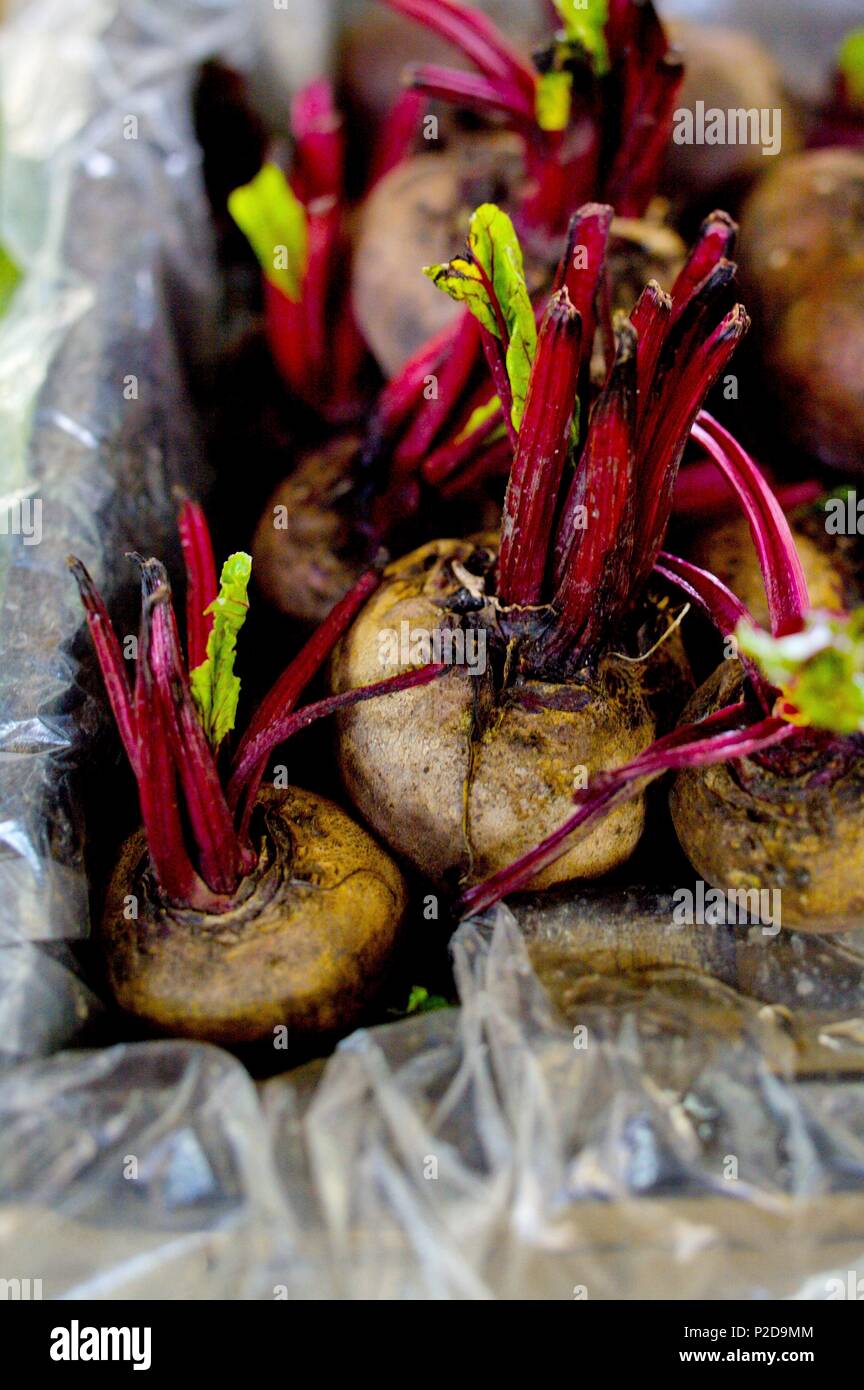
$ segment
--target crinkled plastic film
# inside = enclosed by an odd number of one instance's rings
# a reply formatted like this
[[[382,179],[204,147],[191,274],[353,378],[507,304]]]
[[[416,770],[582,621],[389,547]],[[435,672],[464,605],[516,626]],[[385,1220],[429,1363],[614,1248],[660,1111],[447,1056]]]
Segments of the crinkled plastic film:
[[[864,933],[825,939],[731,927],[674,928],[669,888],[594,889],[525,904],[460,928],[452,944],[460,1006],[354,1033],[330,1057],[256,1085],[238,1059],[215,1047],[174,1041],[125,1043],[98,1034],[99,987],[87,974],[87,780],[121,768],[64,560],[73,549],[93,571],[116,615],[134,614],[134,593],[115,561],[130,546],[170,553],[174,529],[171,484],[207,485],[202,426],[186,383],[208,368],[217,340],[220,293],[189,100],[198,62],[220,51],[257,72],[266,46],[274,92],[273,6],[231,0],[34,0],[0,37],[3,143],[0,237],[26,274],[0,330],[0,489],[5,510],[26,499],[43,501],[41,542],[0,537],[0,1277],[42,1279],[44,1298],[785,1298],[824,1299],[864,1265]],[[329,7],[295,0],[308,60],[330,42]]]
[[[0,434],[4,525],[0,557],[0,1058],[52,1051],[76,1034],[96,1006],[96,998],[59,955],[46,962],[39,943],[82,938],[89,932],[82,807],[88,782],[113,744],[98,687],[79,683],[81,612],[65,563],[72,550],[86,562],[116,605],[125,575],[116,560],[131,548],[166,547],[173,534],[172,485],[201,475],[200,438],[187,398],[186,375],[213,350],[217,293],[208,212],[200,181],[189,99],[197,62],[241,32],[236,9],[217,4],[73,3],[39,0],[0,33],[3,162],[0,237],[23,271],[22,281],[0,326]],[[38,1009],[25,1007],[29,975]]]

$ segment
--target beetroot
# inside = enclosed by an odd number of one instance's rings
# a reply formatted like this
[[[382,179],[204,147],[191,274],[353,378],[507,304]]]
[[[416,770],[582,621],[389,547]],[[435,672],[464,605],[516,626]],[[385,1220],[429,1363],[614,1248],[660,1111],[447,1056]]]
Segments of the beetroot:
[[[500,407],[485,370],[479,329],[468,312],[409,360],[375,400],[363,433],[339,434],[301,456],[293,472],[275,489],[261,516],[252,546],[259,588],[273,605],[301,621],[317,623],[346,592],[362,571],[402,532],[415,530],[430,509],[442,510],[457,496],[473,524],[484,524],[484,482],[502,471],[509,457]]]
[[[640,793],[650,781],[668,771],[677,773],[671,793],[672,815],[681,843],[698,872],[721,892],[752,894],[757,906],[764,891],[779,893],[781,905],[773,920],[798,929],[818,932],[848,929],[864,908],[861,822],[864,785],[864,610],[831,615],[812,611],[802,570],[784,514],[750,458],[729,433],[704,413],[694,431],[736,489],[750,524],[765,584],[771,632],[760,629],[739,599],[710,573],[670,555],[659,555],[657,569],[710,614],[727,641],[734,636],[741,656],[728,659],[691,700],[681,726],[624,767],[597,780],[589,790],[575,793],[579,808],[520,860],[464,894],[460,909],[473,913],[529,883],[609,814]]]
[[[301,650],[260,706],[228,764],[223,746],[233,726],[240,685],[233,669],[237,635],[245,615],[250,558],[239,553],[226,562],[218,587],[209,537],[200,508],[185,501],[180,519],[187,573],[187,660],[182,654],[166,571],[157,560],[141,560],[142,612],[134,689],[129,686],[120,647],[100,596],[80,561],[72,562],[115,720],[138,785],[143,828],[125,844],[109,888],[101,930],[111,983],[119,1004],[157,1030],[232,1044],[263,1039],[281,1025],[298,1034],[349,1027],[373,994],[391,953],[406,903],[405,884],[391,859],[341,809],[320,797],[291,788],[260,787],[271,751],[294,732],[345,703],[337,698],[295,711],[299,695],[379,579],[368,573]],[[437,676],[441,668],[430,667],[353,695],[363,700]]]
[[[743,210],[741,234],[742,268],[757,327],[767,389],[778,405],[778,420],[786,435],[826,464],[856,471],[864,467],[864,289],[860,269],[864,243],[864,149],[821,149],[784,159],[756,185]]]
[[[332,424],[354,420],[362,410],[369,365],[366,345],[357,328],[351,298],[343,293],[346,262],[350,261],[350,204],[346,175],[345,138],[329,82],[321,78],[301,90],[292,101],[291,124],[294,146],[290,179],[273,159],[265,163],[250,182],[234,189],[227,200],[230,213],[250,241],[262,267],[266,334],[277,366],[293,395]],[[400,162],[414,141],[419,115],[419,100],[408,92],[397,103],[381,131],[370,174],[372,184]]]
[[[697,411],[748,325],[742,307],[730,305],[732,226],[726,217],[709,218],[670,298],[652,284],[642,293],[629,321],[609,319],[605,258],[612,208],[587,204],[572,219],[566,250],[538,334],[535,330],[517,240],[507,217],[496,207],[481,207],[472,219],[467,254],[426,272],[476,314],[514,452],[499,537],[438,541],[395,563],[336,651],[333,661],[333,688],[342,693],[367,683],[370,673],[398,672],[447,633],[474,636],[486,659],[471,672],[464,661],[425,697],[420,689],[390,702],[384,719],[345,711],[339,721],[341,764],[354,801],[385,840],[439,881],[474,882],[499,868],[565,815],[575,785],[590,783],[648,746],[656,728],[654,662],[667,660],[676,636],[666,619],[658,647],[655,599],[647,586],[669,518],[678,463]],[[542,886],[605,872],[628,857],[640,836],[643,810],[637,801],[536,879]],[[590,382],[595,330],[607,353],[599,391]]]
[[[624,0],[578,6],[563,0],[556,5],[559,28],[532,58],[516,49],[489,19],[473,7],[446,0],[384,0],[390,7],[450,42],[470,67],[469,71],[428,63],[416,64],[406,72],[411,89],[487,117],[491,129],[410,160],[378,185],[364,207],[359,229],[354,297],[362,329],[384,370],[389,373],[445,322],[446,308],[412,277],[413,267],[445,256],[471,208],[491,201],[511,212],[525,246],[529,287],[545,288],[560,254],[562,239],[573,210],[589,197],[613,203],[622,222],[619,261],[635,243],[640,259],[656,257],[648,273],[671,285],[684,249],[670,230],[659,233],[651,220],[638,227],[656,190],[682,69],[651,4]],[[617,304],[632,302],[624,287],[617,297],[617,279],[612,282]]]

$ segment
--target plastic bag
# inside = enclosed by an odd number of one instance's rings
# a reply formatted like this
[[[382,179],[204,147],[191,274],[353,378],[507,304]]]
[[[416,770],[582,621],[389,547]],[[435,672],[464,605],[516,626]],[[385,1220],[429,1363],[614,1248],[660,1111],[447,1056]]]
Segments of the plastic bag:
[[[57,953],[49,959],[33,943],[83,938],[88,932],[84,810],[93,769],[105,774],[108,724],[99,685],[81,688],[76,646],[82,627],[81,609],[65,563],[70,550],[83,559],[118,610],[118,583],[131,599],[135,578],[116,564],[127,549],[174,547],[172,484],[204,481],[199,425],[190,406],[187,375],[202,371],[213,351],[219,291],[189,103],[197,61],[232,41],[242,49],[245,26],[238,6],[214,3],[124,4],[41,0],[0,31],[3,160],[0,240],[22,269],[23,279],[0,326],[0,512],[5,517],[0,538],[0,1033],[3,1058],[43,1053],[74,1037],[91,1017],[96,998]]]

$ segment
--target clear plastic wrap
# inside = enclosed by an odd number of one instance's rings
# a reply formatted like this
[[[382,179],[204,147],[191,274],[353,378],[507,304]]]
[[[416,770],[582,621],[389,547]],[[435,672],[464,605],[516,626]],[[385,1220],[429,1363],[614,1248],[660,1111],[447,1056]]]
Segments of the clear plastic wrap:
[[[42,1279],[44,1298],[826,1298],[864,1259],[864,933],[826,940],[721,927],[673,928],[669,893],[637,886],[532,900],[460,928],[452,944],[460,1006],[354,1033],[331,1057],[256,1085],[238,1059],[217,1048],[182,1042],[128,1042],[83,1051],[103,1008],[78,948],[88,932],[85,814],[89,780],[119,764],[64,561],[73,549],[91,569],[118,614],[132,593],[115,561],[130,546],[170,551],[173,541],[172,483],[207,484],[194,382],[207,376],[216,342],[220,293],[189,105],[197,63],[216,52],[253,67],[255,37],[292,18],[266,0],[34,0],[0,39],[4,150],[0,234],[27,274],[0,331],[0,430],[3,506],[27,498],[44,502],[41,543],[0,536],[0,1277]],[[309,23],[292,55],[293,80],[326,48],[331,6],[296,1]]]
[[[92,1011],[94,998],[56,953],[49,961],[36,943],[83,938],[89,932],[83,814],[88,774],[108,726],[96,686],[82,690],[74,648],[82,613],[65,562],[70,550],[81,556],[116,604],[123,573],[116,561],[128,549],[173,544],[172,483],[193,483],[202,472],[199,426],[190,408],[186,378],[212,356],[218,298],[208,207],[201,187],[189,96],[198,60],[245,33],[238,7],[215,3],[55,3],[39,0],[0,33],[0,82],[3,94],[3,160],[0,238],[22,268],[24,278],[0,327],[0,434],[5,521],[0,539],[0,1033],[3,1057],[37,1054],[75,1036]],[[29,978],[35,1007],[25,1007]]]
[[[631,975],[584,975],[579,1002],[556,1008],[553,974],[544,961],[546,933],[500,908],[491,923],[463,923],[452,944],[461,1006],[354,1033],[331,1057],[254,1087],[240,1063],[215,1047],[177,1042],[131,1044],[32,1062],[0,1077],[0,1264],[19,1278],[42,1278],[44,1297],[415,1298],[832,1298],[864,1260],[864,1021],[864,958],[840,943],[817,943],[823,974],[859,970],[843,1010],[815,1009],[791,1028],[785,1006],[742,995],[691,968],[665,967]],[[786,959],[766,996],[785,991],[808,961]],[[842,1072],[827,1069],[833,1048],[842,1049]],[[559,919],[551,938],[562,950],[564,923]]]

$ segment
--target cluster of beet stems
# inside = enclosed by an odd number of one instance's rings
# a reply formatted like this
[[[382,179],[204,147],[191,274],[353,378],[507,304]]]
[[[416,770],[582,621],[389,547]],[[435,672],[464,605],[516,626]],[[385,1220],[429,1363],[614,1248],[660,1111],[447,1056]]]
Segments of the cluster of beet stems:
[[[210,743],[193,697],[190,674],[205,661],[219,587],[208,528],[199,504],[183,498],[179,521],[186,575],[187,652],[183,655],[167,572],[159,561],[135,556],[141,571],[142,607],[134,683],[130,684],[121,648],[101,596],[81,561],[71,559],[108,697],[124,749],[136,779],[151,868],[166,903],[215,914],[231,909],[243,879],[254,873],[260,859],[252,835],[255,800],[272,751],[310,723],[358,701],[420,685],[444,673],[441,665],[431,665],[296,709],[299,698],[379,582],[376,571],[364,574],[282,673],[251,718],[231,757]]]
[[[723,213],[709,217],[669,296],[650,283],[627,319],[613,326],[605,306],[605,251],[612,209],[588,204],[572,219],[565,256],[541,324],[504,505],[497,569],[497,620],[502,633],[522,648],[517,665],[530,674],[564,677],[590,667],[637,600],[652,572],[665,578],[706,611],[725,638],[733,635],[742,622],[757,626],[745,607],[714,575],[662,550],[680,459],[691,434],[720,471],[747,515],[765,582],[774,639],[801,631],[809,610],[806,582],[782,508],[755,464],[729,433],[702,408],[707,394],[724,369],[749,323],[740,304],[723,311],[732,293],[734,225]],[[479,911],[522,886],[564,851],[568,840],[663,772],[744,757],[801,734],[775,689],[745,657],[751,697],[658,740],[630,764],[595,778],[593,786],[574,795],[575,813],[531,853],[464,894],[458,905],[462,914]],[[597,326],[606,348],[606,373],[570,476],[574,413],[587,377]],[[498,326],[497,335],[480,328],[509,421],[506,317],[496,300],[492,274],[481,274]]]
[[[427,63],[410,66],[407,79],[413,89],[493,118],[522,138],[527,186],[519,208],[519,227],[553,236],[564,232],[573,207],[598,194],[613,204],[621,217],[641,217],[657,186],[675,101],[683,76],[683,63],[670,45],[653,5],[624,0],[553,1],[560,28],[531,60],[517,51],[483,12],[451,0],[383,0],[391,8],[451,43],[474,70],[464,71]]]

